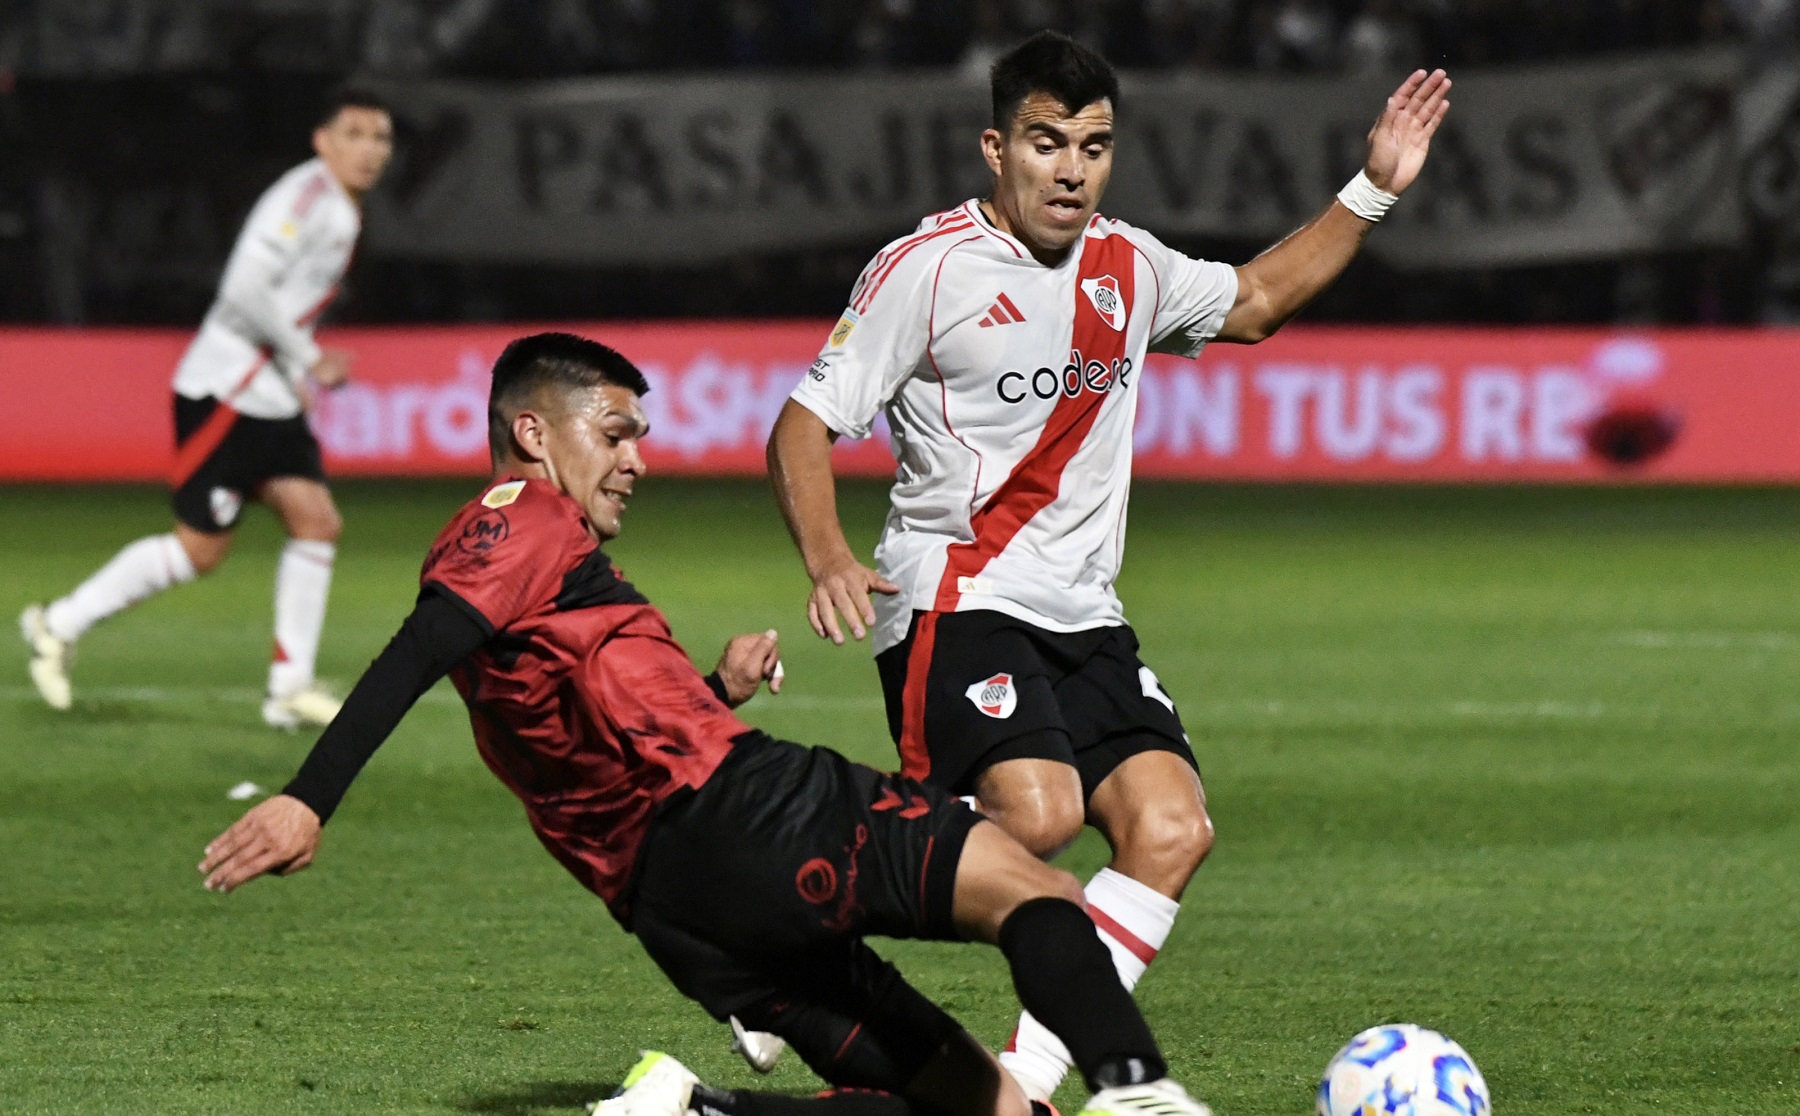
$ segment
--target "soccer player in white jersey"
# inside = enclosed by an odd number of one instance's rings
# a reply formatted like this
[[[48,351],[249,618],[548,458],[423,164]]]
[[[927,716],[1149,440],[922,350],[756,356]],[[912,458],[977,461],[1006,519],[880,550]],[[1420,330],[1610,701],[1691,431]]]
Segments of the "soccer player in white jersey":
[[[979,808],[1042,858],[1058,854],[1088,822],[1105,834],[1115,856],[1086,887],[1088,907],[1131,987],[1169,935],[1184,888],[1213,843],[1202,784],[1173,700],[1143,661],[1112,584],[1122,561],[1137,389],[1147,351],[1195,356],[1209,339],[1254,343],[1270,335],[1341,274],[1376,221],[1417,176],[1448,105],[1445,74],[1417,72],[1400,85],[1369,134],[1366,169],[1307,224],[1241,268],[1184,257],[1144,231],[1096,213],[1111,170],[1118,83],[1106,60],[1064,36],[1044,32],[1002,57],[992,69],[993,123],[980,142],[995,179],[992,194],[926,219],[915,233],[886,247],[865,270],[827,344],[779,417],[768,448],[776,494],[814,586],[807,609],[814,631],[837,642],[872,630],[889,720],[905,773],[978,800]],[[837,515],[829,449],[837,436],[865,437],[885,409],[899,468],[873,570],[847,546]],[[1002,1061],[1032,1096],[1046,1100],[1070,1065],[1062,1045],[1026,1014]]]
[[[173,384],[177,451],[171,473],[175,530],[134,541],[64,598],[25,609],[20,626],[32,650],[30,675],[46,703],[63,710],[73,703],[69,667],[73,645],[93,625],[160,592],[209,572],[224,561],[243,502],[258,498],[276,512],[289,537],[279,560],[275,585],[274,654],[262,716],[273,727],[328,724],[340,703],[314,683],[314,669],[341,521],[324,479],[320,448],[304,417],[314,390],[342,385],[348,376],[349,353],[319,348],[312,332],[337,292],[361,230],[361,199],[378,182],[392,152],[392,118],[382,101],[367,91],[343,89],[330,95],[312,139],[317,157],[288,171],[258,199],[233,248],[215,301],[177,368]]]

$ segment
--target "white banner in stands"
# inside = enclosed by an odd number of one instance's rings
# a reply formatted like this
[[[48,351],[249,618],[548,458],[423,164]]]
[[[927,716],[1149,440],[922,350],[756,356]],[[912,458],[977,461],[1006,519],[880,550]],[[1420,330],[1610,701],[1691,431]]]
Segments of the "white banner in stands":
[[[988,118],[986,87],[965,78],[929,73],[894,76],[633,77],[505,86],[431,82],[393,86],[401,133],[401,155],[370,210],[369,247],[386,256],[600,264],[705,263],[737,254],[877,243],[909,231],[923,215],[985,192],[989,178],[976,141]],[[1672,247],[1734,243],[1743,235],[1738,172],[1746,147],[1738,105],[1757,100],[1740,54],[1717,50],[1457,73],[1451,120],[1438,138],[1424,177],[1371,240],[1370,249],[1405,267],[1476,266],[1616,256]],[[1361,164],[1364,136],[1393,83],[1358,79],[1136,74],[1125,76],[1114,178],[1103,209],[1162,234],[1273,241],[1327,202]]]

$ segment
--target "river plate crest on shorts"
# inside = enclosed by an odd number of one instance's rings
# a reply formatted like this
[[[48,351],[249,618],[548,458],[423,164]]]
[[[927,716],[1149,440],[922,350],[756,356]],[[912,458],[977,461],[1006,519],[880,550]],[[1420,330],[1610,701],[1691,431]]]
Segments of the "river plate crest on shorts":
[[[1007,719],[1016,710],[1017,696],[1012,677],[1009,673],[997,673],[989,678],[970,685],[964,695],[985,715],[998,719]]]

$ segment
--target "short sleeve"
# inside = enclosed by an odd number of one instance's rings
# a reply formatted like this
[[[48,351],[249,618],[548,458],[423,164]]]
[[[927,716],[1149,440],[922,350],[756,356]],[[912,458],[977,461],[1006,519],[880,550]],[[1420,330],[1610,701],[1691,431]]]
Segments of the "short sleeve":
[[[304,232],[293,219],[282,217],[266,195],[247,223],[229,259],[220,284],[220,299],[235,311],[245,328],[257,339],[273,347],[281,359],[283,372],[295,381],[318,361],[321,350],[308,331],[291,321],[275,298],[274,290],[282,284],[302,250]]]
[[[925,357],[929,340],[931,283],[940,252],[918,250],[921,245],[900,241],[880,253],[865,269],[854,290],[851,303],[830,332],[826,344],[791,397],[840,435],[856,439],[869,437],[875,418]]]
[[[1192,258],[1173,250],[1142,230],[1132,229],[1131,240],[1148,256],[1159,281],[1159,300],[1149,346],[1149,351],[1190,357],[1198,355],[1205,343],[1218,334],[1238,295],[1237,269],[1227,264]]]
[[[561,589],[564,575],[597,546],[582,526],[579,515],[563,496],[537,484],[513,481],[491,487],[482,499],[467,506],[440,536],[421,570],[421,589],[445,591],[491,631],[499,630],[551,604]]]
[[[295,193],[292,182],[284,182],[272,187],[259,200],[246,220],[240,242],[240,251],[253,256],[269,277],[278,280],[303,254],[308,234],[307,223],[302,214],[296,212]]]

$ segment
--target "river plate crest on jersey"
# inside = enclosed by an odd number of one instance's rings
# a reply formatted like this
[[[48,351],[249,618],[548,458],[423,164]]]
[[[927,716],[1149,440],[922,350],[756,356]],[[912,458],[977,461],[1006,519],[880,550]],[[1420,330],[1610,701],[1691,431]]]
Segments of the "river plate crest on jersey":
[[[1085,279],[1080,282],[1080,287],[1102,319],[1115,331],[1122,330],[1124,325],[1126,310],[1117,279],[1108,274],[1095,278]]]

